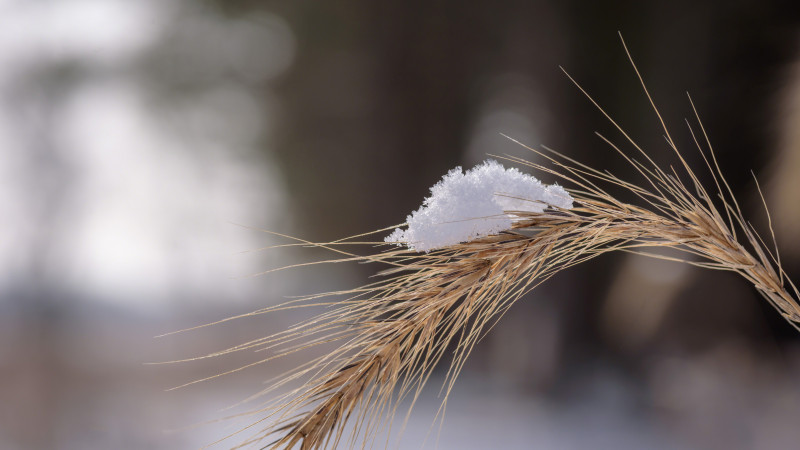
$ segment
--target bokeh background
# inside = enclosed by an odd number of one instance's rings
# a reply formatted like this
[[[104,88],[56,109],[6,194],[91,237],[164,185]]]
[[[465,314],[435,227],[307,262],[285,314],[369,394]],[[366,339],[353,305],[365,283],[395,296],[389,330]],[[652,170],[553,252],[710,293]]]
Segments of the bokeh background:
[[[367,265],[311,267],[258,276],[251,274],[330,256],[301,248],[257,249],[287,243],[261,228],[323,242],[400,223],[447,169],[479,163],[489,153],[536,157],[498,134],[504,133],[533,146],[544,144],[601,169],[635,176],[593,132],[598,131],[621,143],[622,139],[557,68],[561,64],[660,162],[669,163],[667,146],[616,35],[621,30],[657,102],[694,167],[701,167],[683,120],[692,116],[685,92],[690,91],[733,189],[753,223],[766,232],[766,221],[750,170],[765,189],[786,270],[800,279],[800,14],[795,1],[690,1],[618,2],[497,0],[493,2],[176,0],[1,0],[0,5],[0,327],[0,449],[197,448],[234,429],[229,421],[189,427],[227,414],[219,411],[263,387],[262,382],[298,361],[278,362],[171,392],[165,389],[236,367],[246,356],[167,365],[143,364],[200,355],[280,330],[298,318],[289,314],[247,318],[155,340],[154,336],[276,304],[290,296],[358,286],[376,269]],[[745,282],[737,277],[634,256],[610,255],[562,273],[517,305],[475,350],[450,400],[444,427],[431,433],[440,448],[760,448],[793,448],[800,442],[800,337]],[[420,448],[437,409],[438,371],[410,421],[400,448]]]

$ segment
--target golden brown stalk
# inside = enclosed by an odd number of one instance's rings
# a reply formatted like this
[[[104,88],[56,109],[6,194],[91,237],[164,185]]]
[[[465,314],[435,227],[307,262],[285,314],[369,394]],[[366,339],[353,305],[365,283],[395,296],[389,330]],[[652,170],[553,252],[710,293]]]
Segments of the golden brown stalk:
[[[609,142],[645,180],[640,186],[578,163],[551,150],[532,150],[549,160],[546,166],[507,156],[506,160],[554,175],[570,187],[577,206],[569,210],[551,208],[542,213],[506,211],[519,217],[510,231],[424,253],[398,248],[361,258],[341,249],[345,241],[314,245],[345,255],[340,261],[378,262],[391,266],[376,283],[338,294],[346,297],[323,304],[333,308],[285,331],[212,355],[247,350],[269,350],[275,354],[247,367],[320,345],[338,345],[334,350],[312,360],[275,381],[271,387],[257,394],[261,397],[294,383],[301,383],[252,412],[263,416],[243,433],[265,425],[240,445],[269,442],[265,447],[314,449],[339,446],[370,447],[379,433],[391,433],[391,422],[402,399],[410,398],[412,407],[434,366],[441,360],[447,349],[455,349],[445,383],[445,400],[473,346],[518,298],[558,272],[602,254],[619,250],[641,253],[645,248],[672,249],[691,255],[684,260],[660,252],[649,256],[680,261],[702,267],[735,272],[746,278],[796,329],[800,323],[797,287],[784,275],[777,253],[773,255],[741,213],[708,145],[709,159],[696,138],[695,143],[713,177],[716,190],[713,198],[701,184],[664,127],[669,146],[681,163],[683,173],[662,170],[617,126],[646,162],[640,163]],[[641,199],[641,205],[625,204],[607,193],[601,186],[621,188]],[[322,303],[318,295],[298,303],[256,312],[261,313]]]
[[[262,430],[251,443],[276,432],[284,434],[270,448],[320,448],[341,443],[347,419],[358,410],[348,445],[369,446],[369,440],[394,414],[398,401],[412,393],[415,399],[431,370],[453,341],[456,349],[447,381],[448,393],[470,350],[492,320],[502,314],[520,296],[559,271],[609,251],[620,250],[638,251],[644,247],[672,247],[699,257],[689,263],[703,267],[735,271],[750,281],[791,323],[800,322],[800,308],[751,229],[743,228],[752,252],[733,239],[733,231],[713,206],[688,196],[688,191],[679,183],[655,177],[654,183],[677,197],[659,197],[637,188],[637,192],[650,200],[653,210],[618,202],[595,190],[575,197],[580,206],[571,210],[531,214],[519,213],[523,218],[512,231],[420,255],[407,250],[396,250],[369,257],[399,266],[389,272],[409,271],[354,295],[370,293],[364,298],[345,301],[340,308],[307,325],[308,333],[293,333],[289,342],[319,333],[346,341],[329,361],[317,363],[330,369],[292,392],[289,400],[263,410],[287,414],[307,411]],[[609,176],[606,181],[622,183]],[[360,432],[362,442],[355,440]]]

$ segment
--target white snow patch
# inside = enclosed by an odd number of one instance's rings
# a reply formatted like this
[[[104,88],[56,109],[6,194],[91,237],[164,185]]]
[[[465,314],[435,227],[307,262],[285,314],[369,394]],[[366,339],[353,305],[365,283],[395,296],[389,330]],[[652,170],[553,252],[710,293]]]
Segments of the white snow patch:
[[[461,166],[451,170],[431,190],[431,196],[425,199],[422,206],[407,217],[408,230],[395,229],[393,233],[385,238],[386,242],[406,245],[416,251],[428,251],[498,233],[511,228],[513,221],[519,219],[513,212],[541,212],[549,206],[567,209],[573,208],[573,198],[558,184],[544,185],[534,177],[523,173],[515,168],[507,169],[494,160],[488,160],[463,174]]]

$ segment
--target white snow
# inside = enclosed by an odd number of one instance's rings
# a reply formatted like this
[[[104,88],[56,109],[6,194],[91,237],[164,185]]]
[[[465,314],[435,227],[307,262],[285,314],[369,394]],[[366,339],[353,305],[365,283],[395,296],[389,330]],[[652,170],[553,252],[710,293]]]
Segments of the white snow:
[[[542,212],[547,206],[568,209],[573,207],[573,199],[565,189],[555,184],[546,186],[532,176],[525,174],[514,168],[505,168],[495,160],[488,160],[463,174],[461,166],[451,170],[431,190],[431,196],[425,199],[422,206],[407,217],[407,230],[395,229],[393,233],[385,238],[386,242],[406,245],[416,251],[428,251],[498,233],[511,228],[513,221],[519,219],[513,212]]]

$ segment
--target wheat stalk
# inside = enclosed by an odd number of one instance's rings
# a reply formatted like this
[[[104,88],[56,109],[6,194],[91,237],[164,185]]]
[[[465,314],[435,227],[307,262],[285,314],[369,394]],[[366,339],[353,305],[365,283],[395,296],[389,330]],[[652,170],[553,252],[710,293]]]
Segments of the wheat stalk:
[[[454,349],[444,387],[443,411],[449,393],[472,348],[516,300],[558,272],[610,251],[627,251],[684,262],[701,267],[735,272],[745,278],[796,329],[800,323],[799,292],[781,267],[776,246],[774,255],[744,217],[722,173],[693,104],[701,133],[699,138],[687,120],[691,135],[715,183],[714,195],[705,189],[678,150],[628,52],[628,57],[663,128],[667,143],[680,161],[680,170],[663,170],[577,85],[644,159],[642,163],[602,136],[641,176],[645,183],[635,184],[582,164],[549,149],[532,150],[547,160],[546,166],[507,156],[502,159],[557,176],[568,186],[577,206],[568,210],[552,207],[541,213],[511,211],[518,219],[510,231],[423,253],[398,247],[365,257],[343,250],[345,244],[375,244],[353,241],[363,237],[329,243],[298,242],[343,254],[337,261],[375,262],[389,265],[377,282],[349,291],[314,296],[252,313],[258,314],[313,305],[326,305],[330,310],[281,332],[207,356],[250,350],[269,350],[273,355],[235,371],[321,345],[336,344],[335,350],[313,359],[277,379],[254,397],[263,397],[296,382],[301,385],[261,405],[250,414],[262,415],[258,421],[236,433],[254,433],[238,446],[257,444],[272,448],[371,447],[381,432],[391,433],[391,423],[402,400],[410,399],[413,406],[434,367],[449,349]],[[640,206],[621,202],[602,188],[621,189],[640,198]],[[690,255],[686,259],[664,254],[664,247]],[[327,295],[344,295],[344,300],[323,300]],[[659,249],[658,253],[644,253],[647,248]]]

